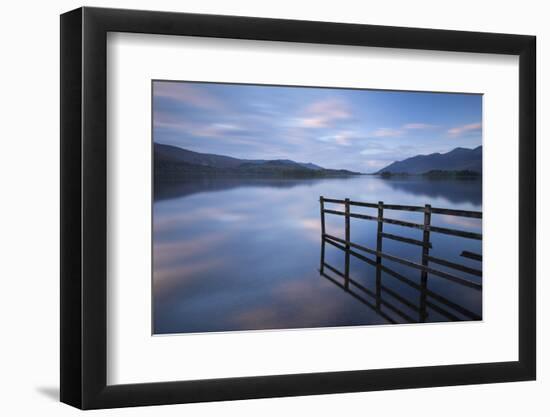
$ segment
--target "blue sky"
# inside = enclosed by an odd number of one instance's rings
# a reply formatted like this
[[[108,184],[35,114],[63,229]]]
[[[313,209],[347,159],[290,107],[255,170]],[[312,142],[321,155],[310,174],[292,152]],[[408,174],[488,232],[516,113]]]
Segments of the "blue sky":
[[[298,162],[312,162],[327,168],[340,168],[373,173],[394,161],[417,155],[449,151],[457,147],[473,148],[482,144],[482,95],[320,88],[153,81],[153,137],[155,142],[173,145],[199,152],[225,155],[246,159],[291,159]]]

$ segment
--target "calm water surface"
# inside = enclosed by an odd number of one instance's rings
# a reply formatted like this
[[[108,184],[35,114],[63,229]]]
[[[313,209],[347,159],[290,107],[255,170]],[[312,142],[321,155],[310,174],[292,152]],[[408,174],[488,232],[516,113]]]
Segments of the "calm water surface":
[[[153,223],[153,280],[154,334],[220,331],[342,326],[414,322],[419,320],[420,291],[383,271],[380,278],[384,289],[377,299],[360,291],[348,291],[337,284],[342,281],[338,275],[324,269],[337,283],[333,282],[319,273],[321,245],[319,197],[410,205],[430,204],[435,207],[482,211],[481,180],[380,179],[369,175],[348,178],[313,180],[240,180],[204,179],[178,183],[156,184]],[[470,319],[481,314],[481,291],[465,287],[430,274],[427,288],[445,299],[431,299],[427,306],[425,321],[432,322]],[[432,255],[479,269],[481,263],[459,256],[463,249],[481,254],[481,241],[432,233]],[[351,219],[351,240],[371,248],[376,248],[376,222]],[[351,256],[350,276],[368,290],[375,291],[376,268]],[[432,225],[481,232],[481,220],[432,214]],[[421,247],[384,239],[383,251],[420,263]],[[420,271],[385,260],[383,264],[416,284],[420,283]],[[327,244],[324,259],[338,270],[344,271],[344,252]],[[327,215],[327,233],[344,238],[344,217]],[[384,224],[385,232],[422,240],[422,231]],[[423,213],[385,211],[385,217],[422,223]],[[374,209],[352,208],[353,212],[377,215]],[[452,272],[472,281],[481,282],[481,277]],[[326,208],[342,210],[342,206],[328,204]],[[438,265],[441,270],[452,271]]]

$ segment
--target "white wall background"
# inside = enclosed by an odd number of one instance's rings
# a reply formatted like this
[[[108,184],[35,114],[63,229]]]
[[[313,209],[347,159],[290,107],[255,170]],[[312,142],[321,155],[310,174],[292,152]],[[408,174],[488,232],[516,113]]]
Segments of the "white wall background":
[[[0,153],[0,184],[3,198],[0,207],[0,251],[2,290],[0,297],[0,316],[2,332],[0,347],[0,413],[9,416],[43,414],[64,416],[76,415],[78,411],[57,402],[58,391],[59,229],[58,213],[59,207],[59,14],[82,5],[77,1],[61,0],[56,2],[9,2],[3,5],[1,22],[0,111],[2,123]],[[182,415],[205,416],[308,415],[331,416],[342,414],[349,416],[370,414],[422,416],[517,415],[543,416],[549,414],[550,368],[548,357],[550,330],[545,321],[550,315],[550,303],[542,303],[550,294],[550,285],[546,279],[550,272],[548,264],[543,263],[545,255],[550,249],[550,221],[539,214],[550,210],[549,193],[542,190],[550,174],[550,164],[543,168],[542,163],[550,157],[549,147],[541,140],[549,133],[550,123],[543,119],[550,94],[550,84],[544,74],[550,74],[550,28],[544,2],[533,0],[513,1],[466,1],[456,2],[395,0],[386,2],[273,0],[264,2],[251,0],[189,0],[185,2],[159,0],[89,1],[85,5],[99,6],[334,21],[463,30],[504,32],[536,35],[538,39],[538,91],[539,235],[538,310],[539,352],[538,381],[534,382],[337,395],[112,410],[95,412],[94,415]]]

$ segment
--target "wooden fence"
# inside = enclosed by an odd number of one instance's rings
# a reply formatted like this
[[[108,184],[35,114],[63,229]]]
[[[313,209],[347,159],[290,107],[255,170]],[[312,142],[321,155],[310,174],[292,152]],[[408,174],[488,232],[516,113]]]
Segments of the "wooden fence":
[[[428,274],[454,282],[460,285],[481,291],[482,284],[446,271],[441,270],[436,266],[441,266],[475,276],[482,277],[482,270],[433,256],[429,253],[432,248],[431,233],[437,233],[482,241],[482,234],[432,225],[432,214],[482,219],[482,212],[430,207],[430,205],[420,206],[413,206],[386,204],[382,202],[371,203],[325,198],[321,195],[320,199],[322,246],[320,270],[321,274],[332,281],[337,283],[325,274],[325,268],[345,279],[343,285],[337,284],[349,292],[350,284],[375,298],[376,302],[375,308],[379,311],[382,303],[407,321],[411,321],[406,315],[381,298],[381,292],[385,291],[402,303],[407,305],[407,300],[381,284],[381,273],[385,272],[410,286],[419,290],[421,294],[419,310],[420,316],[419,322],[426,319],[426,306],[430,307],[453,320],[458,319],[453,314],[440,308],[435,304],[429,301],[428,296],[473,320],[480,319],[478,315],[447,299],[427,289]],[[350,278],[350,255],[376,267],[376,292],[374,293]],[[351,218],[377,222],[376,249],[368,247],[351,241]],[[388,239],[417,246],[421,249],[421,262],[403,258],[383,251],[383,239]],[[344,251],[345,255],[344,272],[340,271],[325,262],[325,242]],[[325,217],[327,214],[345,217],[345,231],[343,239],[326,233]],[[401,264],[419,271],[421,279],[419,285],[395,271],[382,264],[382,259]],[[423,223],[416,223],[384,217],[384,210],[402,211],[423,213]],[[422,230],[422,240],[401,236],[384,231],[384,224],[391,224],[407,228]],[[351,212],[353,207],[366,207],[378,210],[376,216]],[[463,250],[460,256],[481,262],[483,255]],[[343,206],[343,211],[324,208],[326,202]],[[373,255],[374,259],[368,258],[366,254]]]
[[[377,268],[377,283],[374,291],[350,277],[346,281],[344,272],[326,262],[321,272],[322,276],[371,309],[390,323],[398,323],[390,314],[385,314],[381,307],[384,307],[395,314],[402,320],[408,323],[425,322],[428,317],[428,307],[452,321],[475,320],[481,320],[481,316],[457,302],[429,289],[427,285],[421,285],[400,273],[384,265],[376,265],[375,261],[368,259],[369,263]],[[393,289],[383,284],[378,274],[378,270],[383,271],[407,286],[419,292],[419,303],[414,303]],[[346,284],[342,284],[326,273],[325,269],[338,276],[345,279]],[[400,306],[405,306],[416,314],[418,318],[413,317],[410,313],[403,310]],[[340,249],[345,250],[344,246],[336,246]]]

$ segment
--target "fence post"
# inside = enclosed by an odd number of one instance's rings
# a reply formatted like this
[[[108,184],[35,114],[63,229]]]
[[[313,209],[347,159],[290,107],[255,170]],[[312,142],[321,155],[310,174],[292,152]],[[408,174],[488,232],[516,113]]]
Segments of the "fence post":
[[[378,204],[377,227],[377,244],[376,249],[377,253],[382,253],[382,243],[383,239],[382,235],[383,231],[383,202],[379,200]],[[377,309],[380,309],[381,305],[380,301],[381,297],[381,262],[382,258],[377,255],[376,258],[376,305]]]
[[[321,225],[321,230],[323,239],[326,232],[325,227],[325,221],[324,202],[324,197],[322,196],[320,196],[320,205]]]
[[[350,235],[350,206],[349,202],[350,202],[349,198],[345,198],[345,239],[346,243],[345,248],[346,248],[345,259],[345,288],[349,288],[349,283],[350,255],[349,250],[350,252],[350,244],[349,244],[351,240]]]
[[[325,245],[325,235],[326,231],[325,226],[325,220],[324,201],[324,197],[320,195],[320,204],[321,226],[321,249],[320,266],[320,270],[321,274],[324,273]]]
[[[424,226],[423,235],[422,258],[422,265],[426,267],[428,266],[428,261],[430,241],[431,210],[431,205],[427,204],[426,203],[424,211]],[[420,321],[424,322],[426,318],[426,295],[428,276],[428,272],[424,270],[421,273],[421,283],[420,306]]]

